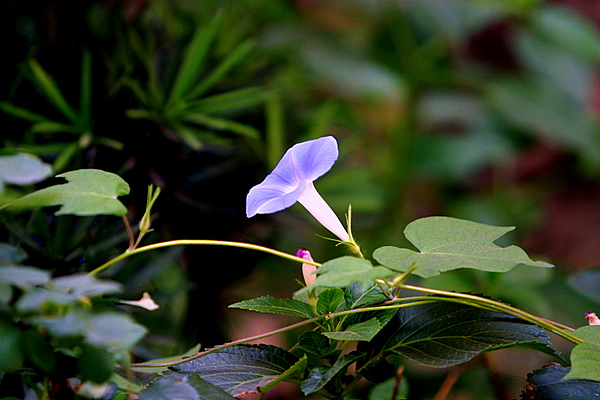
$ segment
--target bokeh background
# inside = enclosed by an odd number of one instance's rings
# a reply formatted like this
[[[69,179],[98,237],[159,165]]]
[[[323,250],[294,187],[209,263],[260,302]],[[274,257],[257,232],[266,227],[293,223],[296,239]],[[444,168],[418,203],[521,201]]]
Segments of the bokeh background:
[[[290,145],[329,134],[339,139],[340,160],[315,186],[342,218],[351,204],[353,233],[367,255],[381,245],[409,246],[401,232],[412,219],[432,215],[447,215],[491,224],[517,227],[502,243],[521,245],[531,256],[557,265],[552,271],[518,268],[505,275],[459,270],[416,283],[432,287],[485,294],[574,327],[585,325],[584,312],[599,310],[597,267],[600,261],[600,2],[595,0],[122,0],[59,1],[47,0],[4,0],[0,7],[0,30],[3,40],[0,109],[2,155],[21,150],[42,157],[57,173],[80,168],[100,168],[120,175],[131,184],[133,193],[123,199],[135,224],[143,212],[149,183],[163,188],[156,206],[152,232],[144,243],[175,239],[224,239],[260,244],[291,253],[304,246],[321,262],[345,253],[317,235],[328,235],[300,205],[273,215],[245,218],[245,197],[248,189],[262,180]],[[152,332],[136,350],[140,360],[177,354],[199,343],[206,347],[280,327],[292,320],[226,309],[235,301],[268,294],[289,298],[298,287],[299,265],[246,250],[217,247],[188,247],[145,253],[113,268],[105,275],[125,283],[130,298],[149,290],[162,309],[135,315]],[[22,246],[29,254],[28,263],[61,275],[96,267],[127,248],[124,226],[118,218],[54,218],[41,211],[2,220],[1,240]],[[483,356],[462,367],[438,370],[406,364],[412,399],[516,399],[528,373],[550,361],[529,351],[510,350]],[[298,393],[286,386],[266,397],[293,399]],[[34,188],[6,187],[3,202]],[[273,343],[286,347],[293,338],[275,337]]]

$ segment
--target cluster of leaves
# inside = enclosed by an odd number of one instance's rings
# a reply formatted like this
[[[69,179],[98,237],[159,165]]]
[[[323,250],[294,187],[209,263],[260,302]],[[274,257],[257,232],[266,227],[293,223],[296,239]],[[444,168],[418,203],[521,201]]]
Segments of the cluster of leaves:
[[[1,367],[4,372],[20,371],[32,388],[37,388],[31,374],[45,384],[46,393],[52,392],[69,378],[79,378],[83,383],[100,385],[105,391],[117,387],[122,395],[135,390],[141,399],[177,398],[188,399],[231,399],[244,393],[268,391],[281,381],[296,382],[305,395],[318,394],[326,398],[345,399],[362,376],[376,385],[373,390],[399,393],[398,365],[389,362],[389,355],[395,355],[430,367],[445,367],[467,362],[481,353],[520,345],[543,352],[556,358],[561,364],[534,372],[524,393],[533,398],[544,399],[577,392],[584,398],[592,398],[600,386],[599,366],[600,326],[586,326],[571,333],[554,324],[494,300],[468,294],[433,291],[404,284],[409,273],[431,276],[457,267],[502,272],[519,265],[550,267],[545,263],[532,261],[518,246],[500,247],[493,242],[511,229],[444,217],[419,219],[406,227],[405,234],[419,251],[384,246],[374,252],[374,258],[383,265],[375,266],[366,259],[345,256],[327,262],[317,269],[318,278],[289,300],[267,296],[232,304],[233,308],[298,317],[303,320],[285,329],[314,324],[317,328],[302,333],[291,351],[269,345],[246,345],[250,338],[186,355],[183,359],[153,361],[137,365],[129,372],[129,352],[147,331],[122,312],[116,312],[104,296],[116,293],[121,289],[115,282],[98,279],[87,273],[54,278],[46,271],[21,265],[26,256],[20,249],[6,245],[1,248],[0,291],[3,310]],[[20,211],[42,206],[62,205],[56,214],[104,214],[121,215],[124,211],[117,196],[128,193],[129,186],[116,175],[97,170],[80,170],[62,174],[69,182],[36,191],[5,205],[6,210]],[[554,349],[544,328],[577,343],[569,360]],[[429,293],[421,296],[399,296],[408,289]],[[123,376],[113,375],[117,363],[125,367]],[[344,351],[353,342],[357,342],[356,351]]]

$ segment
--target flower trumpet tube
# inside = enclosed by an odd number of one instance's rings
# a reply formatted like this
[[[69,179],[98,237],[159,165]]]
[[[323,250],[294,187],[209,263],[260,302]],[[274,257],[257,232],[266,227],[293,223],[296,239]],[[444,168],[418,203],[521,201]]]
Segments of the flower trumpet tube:
[[[318,178],[330,170],[337,159],[339,154],[336,140],[330,136],[299,143],[288,149],[274,170],[259,184],[253,187],[247,195],[246,212],[248,218],[258,214],[268,214],[283,210],[299,202],[326,228],[343,242],[351,242],[350,236],[332,209],[318,193],[313,183]]]

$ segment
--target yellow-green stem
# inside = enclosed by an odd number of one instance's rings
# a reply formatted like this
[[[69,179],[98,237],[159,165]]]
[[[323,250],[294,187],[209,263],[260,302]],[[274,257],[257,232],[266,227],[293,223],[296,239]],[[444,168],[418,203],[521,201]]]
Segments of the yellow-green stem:
[[[211,245],[235,247],[243,248],[265,252],[271,254],[297,262],[310,264],[319,267],[320,263],[308,261],[290,254],[272,249],[267,247],[240,242],[198,239],[194,240],[177,240],[162,242],[141,247],[124,253],[116,257],[88,273],[90,275],[95,275],[116,263],[131,256],[151,250],[172,246],[187,245]]]

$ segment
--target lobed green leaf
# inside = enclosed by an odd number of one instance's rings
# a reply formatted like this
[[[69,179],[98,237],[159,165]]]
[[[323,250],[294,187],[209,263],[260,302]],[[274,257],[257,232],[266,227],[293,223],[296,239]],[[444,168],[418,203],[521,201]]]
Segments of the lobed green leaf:
[[[127,209],[116,197],[127,195],[130,189],[128,184],[117,175],[96,169],[82,169],[64,173],[56,176],[65,178],[67,183],[53,186],[36,191],[4,205],[0,210],[4,208],[10,211],[18,212],[40,207],[60,205],[62,206],[54,215],[72,214],[81,216],[105,214],[121,216],[127,213]]]
[[[487,225],[465,220],[439,216],[419,219],[409,224],[404,231],[406,238],[417,247],[419,251],[389,246],[381,247],[374,252],[373,257],[384,266],[396,271],[405,272],[415,264],[417,268],[413,273],[425,278],[437,275],[442,272],[460,268],[469,268],[492,272],[506,272],[520,264],[541,267],[553,267],[549,263],[538,261],[532,261],[522,249],[516,246],[500,247],[493,242],[515,228],[511,227],[500,227]]]

